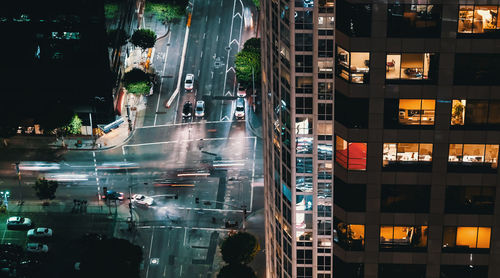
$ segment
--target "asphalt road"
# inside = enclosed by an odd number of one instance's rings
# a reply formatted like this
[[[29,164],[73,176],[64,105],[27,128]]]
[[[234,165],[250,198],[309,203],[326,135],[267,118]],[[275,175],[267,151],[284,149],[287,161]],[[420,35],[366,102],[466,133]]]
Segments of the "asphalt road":
[[[149,97],[143,126],[136,129],[133,136],[125,145],[106,151],[71,151],[64,153],[42,150],[35,151],[0,150],[0,190],[9,190],[11,194],[11,204],[22,198],[26,200],[37,200],[32,187],[37,177],[60,178],[62,174],[79,180],[60,181],[56,201],[71,204],[74,199],[84,199],[96,205],[103,187],[128,194],[129,188],[134,192],[154,197],[156,203],[148,209],[134,208],[134,217],[138,224],[133,233],[125,232],[117,235],[130,238],[134,243],[143,247],[145,262],[142,277],[211,277],[221,266],[220,258],[215,255],[218,242],[230,231],[225,226],[225,220],[237,221],[241,224],[244,205],[249,213],[263,207],[263,189],[252,185],[262,181],[262,158],[261,141],[249,128],[248,120],[233,120],[236,84],[233,66],[241,37],[252,31],[244,28],[242,18],[243,8],[241,0],[195,0],[186,58],[183,72],[178,73],[185,29],[184,24],[173,25],[169,35],[157,42],[153,63],[162,81],[155,86],[155,94]],[[22,171],[21,185],[19,186],[14,165],[14,161],[59,161],[59,169],[48,171]],[[193,92],[186,93],[183,89],[172,107],[166,109],[165,104],[175,88],[179,74],[183,77],[188,73],[195,74],[195,86]],[[188,99],[194,103],[202,98],[206,103],[206,116],[201,119],[183,119],[180,115],[183,103]],[[157,179],[171,179],[195,185],[191,187],[160,187],[154,185]],[[193,169],[206,171],[207,176],[195,176],[179,177],[181,173],[192,173]],[[110,169],[108,165],[119,165],[125,161],[134,167]],[[120,211],[127,211],[128,199],[120,203]],[[154,29],[162,35],[162,25],[145,26]]]

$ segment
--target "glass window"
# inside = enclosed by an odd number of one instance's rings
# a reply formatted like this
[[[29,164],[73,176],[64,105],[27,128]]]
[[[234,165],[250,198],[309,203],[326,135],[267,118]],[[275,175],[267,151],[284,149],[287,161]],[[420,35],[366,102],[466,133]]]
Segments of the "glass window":
[[[334,199],[334,203],[338,206],[342,208],[346,211],[353,212],[364,212],[366,208],[366,184],[360,184],[344,183],[340,178],[335,177],[334,184],[335,190]]]
[[[383,184],[381,191],[381,211],[384,212],[413,213],[428,213],[430,204],[430,186],[422,185],[393,185]]]
[[[426,265],[420,264],[378,264],[378,277],[388,277],[392,278],[396,277],[413,278],[426,278]]]
[[[299,173],[311,173],[313,172],[312,159],[313,161],[312,157],[297,157],[296,160],[296,172]]]
[[[367,143],[349,143],[340,137],[336,135],[336,152],[335,154],[336,158],[336,162],[341,166],[349,170],[366,170],[366,163]]]
[[[312,94],[313,92],[313,80],[311,76],[296,76],[296,93],[299,94]]]
[[[496,195],[496,187],[472,186],[448,186],[446,189],[446,195],[445,212],[449,213],[472,214],[493,214]]]
[[[296,33],[295,36],[295,50],[298,51],[312,51],[313,49],[313,34],[311,33]],[[333,50],[333,45],[332,47],[332,52]]]
[[[383,167],[387,169],[397,169],[399,168],[407,170],[411,170],[428,169],[431,164],[432,160],[433,144],[423,143],[384,143],[383,150]]]
[[[452,100],[451,119],[451,125],[464,125],[465,121],[465,114],[466,100]]]
[[[363,250],[364,248],[365,226],[360,224],[347,224],[334,216],[334,234],[333,238],[334,242],[346,250],[357,250],[355,251]]]
[[[313,114],[313,101],[311,97],[296,97],[296,113],[299,114]]]
[[[296,153],[299,154],[312,154],[313,148],[313,138],[311,137],[296,137]]]
[[[333,105],[330,103],[318,103],[318,120],[332,120],[333,118]]]
[[[311,176],[297,176],[296,179],[296,191],[299,192],[313,192],[313,177]]]
[[[337,47],[337,76],[342,78],[349,82],[353,83],[364,84],[368,83],[369,79],[370,52],[349,52],[338,46]]]
[[[320,39],[319,41],[318,39],[318,57],[321,57],[326,58],[333,57],[334,49],[333,44],[333,40],[324,39]]]
[[[497,168],[498,161],[498,157],[499,145],[468,144],[450,144],[449,149],[449,156],[448,160],[449,164],[448,170],[451,170],[450,166],[460,170],[466,169],[468,167],[477,167],[493,169]]]
[[[329,60],[319,60],[318,63],[318,78],[323,79],[333,79],[333,63],[332,59],[327,59]]]
[[[443,251],[458,252],[468,252],[466,253],[477,251],[481,252],[482,251],[477,249],[489,249],[490,247],[491,227],[444,227],[443,232]]]
[[[381,225],[380,230],[380,249],[383,250],[389,249],[392,250],[397,249],[398,251],[410,249],[412,251],[420,250],[421,251],[425,251],[427,247],[428,226],[387,226]]]
[[[463,35],[471,35],[471,34],[480,36],[489,37],[493,36],[494,37],[498,36],[500,25],[498,21],[498,5],[460,5],[459,8],[458,34]]]
[[[349,128],[368,128],[368,123],[369,101],[367,98],[352,98],[348,97],[337,91],[335,99],[335,120],[340,123]]]
[[[500,122],[500,101],[489,100],[491,101],[483,100],[456,100],[452,100],[451,121],[452,126],[478,127],[480,128],[489,127],[496,128]]]
[[[318,160],[332,160],[332,157],[333,149],[331,144],[320,143],[319,145],[318,143]]]
[[[399,124],[404,125],[434,125],[435,113],[435,100],[431,99],[399,99]]]
[[[295,14],[295,29],[312,29],[313,27],[313,11],[311,10],[308,10],[304,11],[296,11]]]
[[[332,100],[333,98],[333,93],[334,89],[333,82],[319,82],[318,85],[318,99],[323,100]]]
[[[312,56],[310,55],[297,55],[295,56],[296,68],[296,72],[302,72],[311,73],[312,71]]]
[[[352,4],[344,0],[336,1],[337,9],[336,13],[337,17],[337,21],[336,28],[344,33],[349,36],[354,37],[367,37],[371,35],[371,18],[372,8],[371,4]]]
[[[455,55],[454,80],[454,85],[496,85],[500,84],[500,54],[468,54],[460,53]]]
[[[440,270],[440,278],[454,278],[458,277],[463,278],[488,278],[488,266],[466,265],[441,265]]]
[[[405,53],[401,54],[387,54],[386,75],[386,80],[435,80],[437,73],[437,55],[433,53]]]
[[[320,162],[322,163],[318,163],[318,179],[321,180],[331,180],[332,178],[332,163],[326,162]]]
[[[401,4],[388,4],[388,11],[387,34],[388,37],[440,37],[441,31],[441,21],[442,5],[411,4]]]
[[[333,35],[334,17],[330,16],[319,16],[318,19],[318,35],[322,36],[329,35]]]
[[[307,117],[297,117],[295,123],[295,133],[298,134],[312,134],[312,119],[311,119]]]

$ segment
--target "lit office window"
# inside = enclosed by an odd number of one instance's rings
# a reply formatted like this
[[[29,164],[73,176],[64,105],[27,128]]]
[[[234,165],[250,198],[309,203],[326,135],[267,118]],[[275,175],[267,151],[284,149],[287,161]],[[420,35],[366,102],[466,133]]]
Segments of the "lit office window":
[[[500,24],[498,21],[498,5],[460,5],[459,8],[458,33],[461,34],[497,35],[500,29]]]
[[[423,164],[430,163],[432,160],[433,144],[425,143],[384,143],[383,150],[383,167],[402,166],[406,165],[410,166],[414,166],[417,164]]]
[[[410,249],[408,250],[415,251],[419,250],[423,251],[427,249],[428,226],[386,226],[382,225],[380,228],[380,250],[387,250],[385,249],[393,250],[395,249],[399,251]]]
[[[481,252],[480,248],[481,249],[489,249],[490,247],[491,227],[444,227],[443,234],[443,251],[458,252],[474,252],[474,250]]]
[[[347,81],[352,83],[367,84],[369,79],[370,52],[349,52],[341,47],[337,46],[337,70],[336,74]]]
[[[399,124],[404,125],[434,125],[435,115],[435,100],[431,99],[399,99]]]
[[[448,161],[450,166],[482,166],[487,168],[496,169],[498,164],[498,159],[499,145],[470,144],[450,144],[449,149],[449,156]]]
[[[366,165],[367,143],[350,143],[338,136],[336,136],[336,141],[335,152],[336,162],[341,166],[349,170],[366,170]]]
[[[430,80],[435,79],[435,75],[437,74],[437,56],[433,53],[396,53],[392,54],[387,54],[386,73],[386,80]]]
[[[345,223],[338,218],[334,218],[334,232],[335,230],[333,241],[346,250],[358,251],[364,249],[365,226],[361,224],[349,224]]]

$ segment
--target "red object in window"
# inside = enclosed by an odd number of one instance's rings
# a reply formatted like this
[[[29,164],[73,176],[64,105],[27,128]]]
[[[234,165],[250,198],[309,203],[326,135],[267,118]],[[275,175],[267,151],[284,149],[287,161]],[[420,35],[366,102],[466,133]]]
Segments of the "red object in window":
[[[366,170],[366,163],[367,147],[366,143],[349,143],[348,152],[348,169],[351,170]]]

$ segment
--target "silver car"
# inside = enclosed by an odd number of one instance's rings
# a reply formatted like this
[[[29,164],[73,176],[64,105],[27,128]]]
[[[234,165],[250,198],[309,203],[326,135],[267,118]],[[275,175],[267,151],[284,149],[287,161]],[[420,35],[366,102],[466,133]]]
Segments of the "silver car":
[[[41,228],[32,229],[28,230],[27,235],[28,238],[45,238],[52,237],[53,233],[52,229],[48,228],[44,228],[40,227]]]
[[[23,217],[15,216],[13,216],[8,218],[6,223],[8,229],[23,228],[27,228],[31,227],[32,223],[31,219]]]
[[[205,104],[203,100],[200,100],[196,102],[195,115],[197,117],[203,117],[205,113]]]

